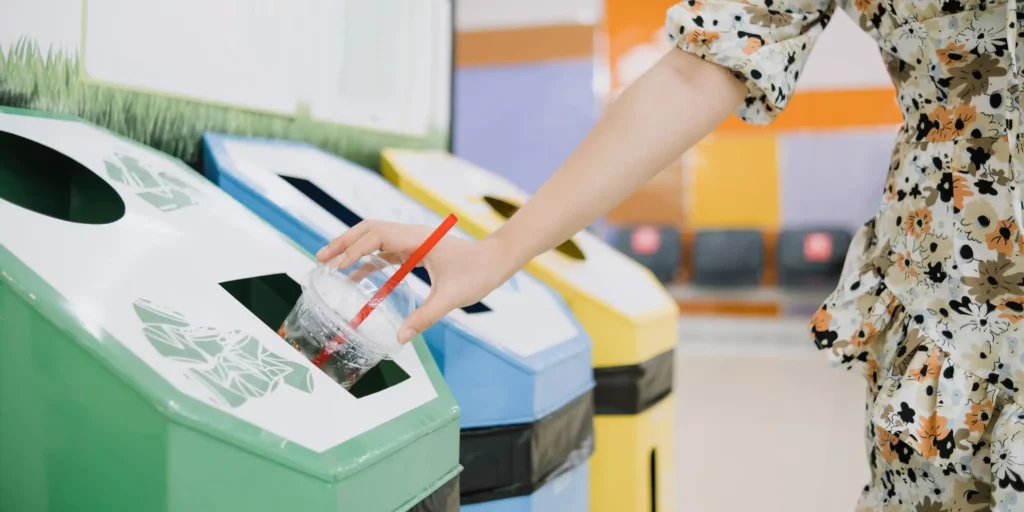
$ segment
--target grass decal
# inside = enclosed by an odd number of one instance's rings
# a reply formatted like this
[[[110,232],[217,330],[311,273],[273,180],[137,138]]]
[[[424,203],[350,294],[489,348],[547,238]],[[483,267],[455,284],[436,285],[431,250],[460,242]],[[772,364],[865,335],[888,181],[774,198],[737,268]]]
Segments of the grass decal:
[[[58,50],[42,50],[34,41],[24,38],[6,48],[0,45],[0,105],[38,110],[77,116],[181,159],[194,166],[199,163],[201,152],[200,138],[204,131],[216,131],[246,136],[288,139],[308,142],[369,168],[379,169],[379,150],[384,147],[427,148],[446,148],[447,134],[436,128],[424,137],[388,133],[317,121],[300,115],[284,116],[244,110],[82,82],[78,55]]]

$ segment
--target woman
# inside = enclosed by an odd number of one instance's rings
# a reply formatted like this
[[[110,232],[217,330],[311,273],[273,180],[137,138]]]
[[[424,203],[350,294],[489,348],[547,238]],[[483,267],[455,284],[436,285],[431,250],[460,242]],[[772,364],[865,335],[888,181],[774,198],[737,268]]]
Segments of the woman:
[[[855,236],[840,284],[811,320],[810,335],[835,364],[863,372],[869,383],[866,432],[872,475],[859,503],[862,510],[972,511],[1024,509],[1024,394],[1024,246],[1020,173],[1020,47],[1016,0],[857,0],[843,9],[877,41],[896,87],[904,117],[879,211]],[[399,338],[406,342],[453,309],[479,301],[533,257],[552,248],[603,215],[736,111],[749,123],[767,124],[785,108],[811,49],[836,7],[826,0],[688,0],[668,10],[668,32],[676,47],[611,105],[589,136],[542,188],[508,223],[481,242],[447,238],[425,260],[434,284],[431,295],[404,325]],[[341,253],[344,265],[376,249],[407,254],[426,236],[429,228],[366,221],[330,243],[317,256],[325,261]]]

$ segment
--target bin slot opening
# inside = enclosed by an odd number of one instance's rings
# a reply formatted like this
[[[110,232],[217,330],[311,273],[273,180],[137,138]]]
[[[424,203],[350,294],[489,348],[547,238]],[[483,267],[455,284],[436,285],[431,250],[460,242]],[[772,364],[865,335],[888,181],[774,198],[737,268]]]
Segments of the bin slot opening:
[[[37,142],[8,132],[0,131],[0,198],[13,204],[36,213],[67,222],[96,225],[113,223],[125,215],[125,203],[115,189],[105,180],[72,158],[52,148]]]
[[[281,273],[221,282],[220,286],[245,307],[270,329],[277,331],[301,295],[301,286],[286,274]]]
[[[657,478],[658,474],[657,467],[657,448],[651,450],[650,455],[650,466],[649,470],[650,474],[649,476],[650,480],[650,512],[657,512],[658,510]]]
[[[220,286],[269,328],[275,332],[279,328],[299,298],[302,292],[301,286],[286,274],[281,273],[221,282]],[[355,398],[362,398],[400,383],[408,379],[409,375],[393,361],[385,360],[366,373],[349,391]]]
[[[511,218],[518,210],[519,206],[508,201],[490,196],[484,196],[483,199],[496,213],[507,220]],[[571,239],[569,239],[559,245],[555,249],[556,251],[570,258],[581,261],[585,260],[585,256],[577,244]]]
[[[384,360],[361,377],[348,391],[357,398],[362,398],[384,390],[401,383],[409,379],[409,375],[396,363],[392,360]]]
[[[278,175],[283,179],[329,213],[348,226],[353,227],[362,222],[363,218],[342,204],[320,188],[316,184],[304,179],[290,176]],[[492,310],[483,303],[479,302],[462,308],[464,312],[472,314],[488,312]],[[429,286],[431,282],[428,271],[422,267],[417,267],[411,272],[417,277],[423,281]]]
[[[477,303],[461,308],[465,312],[471,314],[490,312],[492,310],[481,302],[477,302]],[[412,273],[423,281],[429,286],[432,285],[429,274],[424,267],[418,267],[413,269]]]

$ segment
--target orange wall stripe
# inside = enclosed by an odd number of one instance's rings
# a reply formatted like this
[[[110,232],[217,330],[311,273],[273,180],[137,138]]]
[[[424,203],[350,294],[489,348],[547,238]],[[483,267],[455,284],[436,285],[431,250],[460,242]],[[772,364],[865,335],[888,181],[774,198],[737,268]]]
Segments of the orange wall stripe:
[[[766,126],[756,126],[746,123],[734,116],[726,120],[715,132],[719,134],[732,133],[768,133],[801,130],[822,130],[867,127],[892,126],[902,124],[902,114],[895,99],[895,92],[890,88],[872,89],[797,92],[785,110],[781,113],[774,122]]]
[[[458,32],[456,36],[456,67],[519,64],[554,60],[577,59],[592,59],[594,54],[595,27],[588,25],[560,25],[554,26]]]

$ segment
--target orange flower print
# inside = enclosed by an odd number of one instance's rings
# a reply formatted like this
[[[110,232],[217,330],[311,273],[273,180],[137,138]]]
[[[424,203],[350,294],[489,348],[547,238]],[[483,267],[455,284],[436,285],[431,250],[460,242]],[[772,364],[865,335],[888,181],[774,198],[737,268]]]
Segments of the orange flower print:
[[[953,110],[940,106],[936,106],[931,113],[928,114],[929,123],[934,127],[928,133],[925,138],[928,141],[934,142],[951,140],[951,129],[953,114]]]
[[[881,455],[888,463],[892,464],[897,459],[897,454],[894,448],[899,442],[899,438],[887,430],[881,427],[876,426],[877,439],[877,443],[880,449]]]
[[[829,324],[833,316],[824,308],[819,308],[813,316],[810,322],[813,329],[817,332],[824,332],[829,330]]]
[[[993,403],[987,400],[980,403],[971,405],[971,411],[965,415],[965,424],[970,432],[984,432],[987,423],[991,416]]]
[[[906,229],[909,235],[915,238],[920,238],[924,235],[930,232],[931,227],[932,215],[930,209],[925,206],[920,209],[910,212],[907,219]]]
[[[749,55],[754,53],[762,47],[762,43],[761,40],[755,37],[748,37],[745,46],[743,50],[744,54]]]
[[[936,50],[937,57],[943,66],[956,66],[964,63],[968,55],[965,45],[958,45],[951,41],[946,47]]]
[[[978,117],[976,107],[969,104],[963,104],[956,106],[953,110],[953,116],[951,128],[951,137],[961,137],[970,132],[970,131]]]
[[[870,0],[855,0],[855,6],[858,11],[863,13],[867,11],[870,7]]]
[[[719,38],[719,32],[715,31],[708,31],[701,29],[694,29],[687,34],[686,43],[692,46],[702,46],[706,47]]]
[[[1006,298],[996,309],[1000,311],[1000,318],[1008,320],[1012,323],[1017,323],[1024,319],[1024,297]]]
[[[851,345],[857,347],[862,347],[866,345],[876,337],[878,333],[877,329],[875,328],[873,324],[865,322],[853,337],[850,342]]]
[[[930,416],[921,415],[919,418],[920,426],[917,432],[919,440],[919,450],[922,456],[929,459],[938,455],[937,442],[947,436],[950,432],[947,427],[948,419],[933,412]]]
[[[915,278],[917,272],[912,260],[910,251],[899,253],[896,254],[896,260],[898,268],[908,277]]]
[[[987,247],[1000,253],[1007,256],[1011,255],[1017,240],[1017,227],[1014,220],[1008,219],[999,222],[993,230],[986,234]]]
[[[953,175],[953,201],[954,207],[958,210],[963,210],[964,206],[964,199],[975,195],[968,180],[963,175],[956,171]]]
[[[941,369],[941,362],[937,351],[931,354],[925,362],[921,365],[910,369],[910,377],[919,382],[923,382],[926,380],[933,380],[937,378]]]

